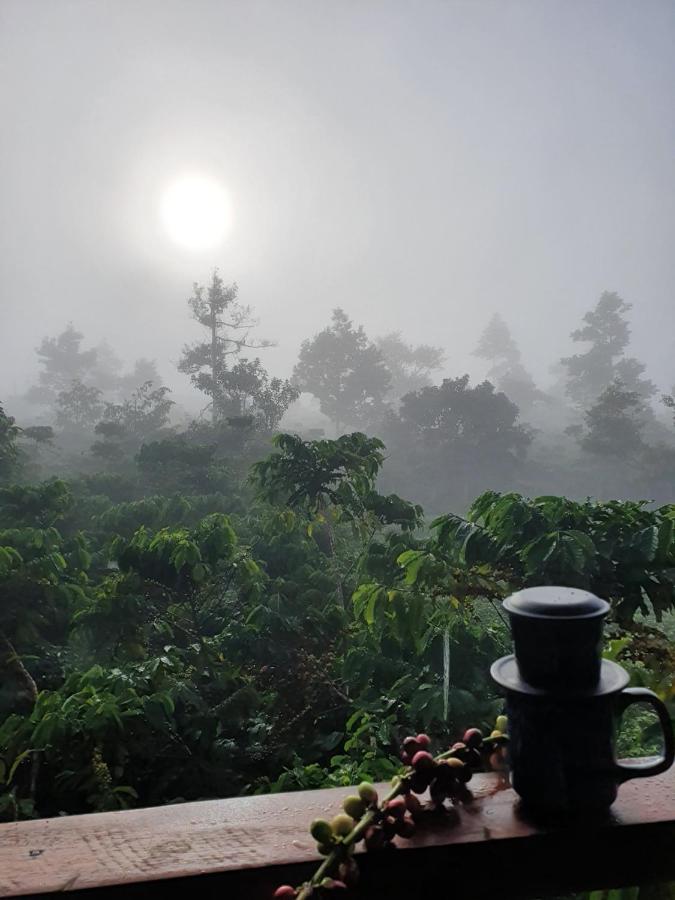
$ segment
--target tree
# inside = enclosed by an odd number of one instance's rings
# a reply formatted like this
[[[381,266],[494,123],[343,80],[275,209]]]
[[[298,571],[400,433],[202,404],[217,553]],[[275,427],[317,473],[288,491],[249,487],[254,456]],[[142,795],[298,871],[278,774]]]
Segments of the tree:
[[[474,354],[491,364],[486,376],[492,382],[519,406],[521,410],[529,408],[535,401],[543,396],[536,386],[532,377],[522,364],[520,351],[507,325],[500,315],[495,313],[482,334]]]
[[[469,375],[452,379],[444,379],[441,385],[424,388],[403,398],[400,417],[429,442],[450,446],[465,446],[475,450],[487,445],[502,452],[522,453],[530,442],[531,438],[527,428],[518,422],[519,408],[501,392],[496,392],[494,386],[487,380],[473,387],[469,386]]]
[[[97,360],[97,349],[82,351],[81,346],[84,337],[70,322],[64,331],[55,338],[45,337],[36,351],[42,368],[39,374],[38,385],[29,390],[28,398],[34,402],[43,403],[53,403],[59,393],[67,392],[75,381],[82,383],[95,367]]]
[[[92,455],[110,463],[117,463],[133,456],[143,442],[158,437],[167,426],[173,401],[167,397],[172,392],[166,387],[153,388],[152,382],[146,382],[134,391],[131,396],[119,404],[107,403],[104,408],[102,421],[98,422],[94,432],[103,439],[94,443],[91,448]]]
[[[100,417],[103,407],[101,396],[102,392],[98,388],[86,385],[80,379],[75,379],[67,390],[60,391],[56,398],[56,424],[63,428],[74,429],[85,429],[93,426]]]
[[[385,438],[390,451],[391,461],[386,471],[388,479],[398,472],[397,479],[416,482],[423,491],[422,506],[437,510],[439,505],[464,506],[485,483],[502,486],[515,476],[519,463],[532,439],[530,429],[518,421],[519,408],[487,380],[471,388],[468,375],[453,379],[444,379],[441,385],[426,387],[403,398],[398,416],[390,416],[386,423]]]
[[[241,305],[237,300],[238,290],[236,283],[226,285],[215,270],[207,291],[195,282],[193,289],[193,295],[188,301],[192,314],[192,318],[208,331],[208,340],[185,346],[178,367],[179,371],[188,374],[194,386],[210,397],[213,423],[220,421],[228,416],[237,416],[241,414],[237,397],[232,392],[232,375],[228,374],[229,358],[238,356],[243,349],[270,346],[268,341],[253,342],[250,336],[252,328],[257,324],[250,307]]]
[[[0,483],[6,481],[10,480],[15,473],[19,462],[19,450],[17,446],[17,440],[22,430],[17,426],[13,417],[7,416],[1,404],[0,405]]]
[[[671,393],[672,394],[663,394],[661,399],[663,404],[673,413],[673,423],[675,426],[675,387]]]
[[[13,486],[0,490],[0,723],[4,713],[25,709],[29,712],[37,698],[37,686],[21,657],[30,649],[41,657],[47,644],[62,641],[68,608],[82,592],[90,559],[84,539],[78,534],[69,546],[54,526],[72,504],[72,498],[64,481],[52,481],[36,486]]]
[[[138,468],[146,485],[159,492],[170,494],[178,491],[199,494],[213,493],[230,487],[231,479],[228,469],[216,457],[217,448],[215,444],[204,444],[192,443],[182,434],[143,444],[136,457]]]
[[[391,379],[390,386],[387,395],[390,399],[397,401],[406,394],[431,384],[431,373],[442,368],[445,354],[442,348],[426,345],[414,346],[404,341],[400,332],[393,332],[376,339],[375,343],[383,357]]]
[[[96,359],[90,377],[91,382],[103,392],[109,394],[116,392],[120,386],[122,362],[108,342],[103,340],[95,349]]]
[[[584,316],[582,327],[574,331],[571,336],[575,342],[587,342],[591,345],[586,352],[561,359],[567,370],[567,394],[580,408],[586,408],[598,399],[601,393],[616,380],[620,380],[627,391],[636,393],[643,402],[649,399],[656,391],[654,384],[648,379],[642,377],[646,367],[637,360],[624,354],[630,340],[630,329],[625,317],[632,305],[626,302],[616,292],[603,292],[596,306]]]
[[[362,326],[356,328],[341,308],[333,311],[331,324],[312,338],[302,343],[298,362],[294,370],[294,382],[300,390],[313,394],[320,402],[321,411],[334,422],[337,436],[344,425],[364,426],[377,420],[385,411],[384,400],[392,380],[382,353],[368,338]]]
[[[304,441],[296,435],[280,434],[274,440],[275,452],[253,465],[251,477],[263,498],[272,502],[281,501],[291,507],[304,507],[312,513],[324,511],[329,505],[340,506],[351,518],[363,509],[362,500],[373,488],[375,480],[384,460],[384,444],[377,438],[368,438],[360,432],[341,436],[335,440]]]
[[[257,488],[260,498],[288,509],[302,510],[311,520],[308,528],[321,552],[335,561],[336,553],[336,535],[333,524],[349,521],[356,533],[361,533],[368,545],[381,525],[396,525],[405,530],[413,530],[421,524],[422,509],[394,495],[383,496],[375,491],[375,481],[384,460],[384,445],[378,438],[369,438],[360,433],[352,433],[333,440],[304,441],[297,435],[281,434],[274,437],[275,452],[252,466],[250,479]],[[337,584],[338,593],[344,603],[342,584]]]
[[[675,561],[675,532],[672,507],[650,510],[646,501],[593,501],[575,502],[564,497],[548,496],[529,499],[517,494],[486,491],[472,503],[466,519],[453,515],[442,516],[431,524],[433,536],[429,550],[436,555],[447,554],[452,563],[490,568],[496,585],[501,585],[501,592],[544,584],[568,586],[588,590],[611,602],[617,619],[627,625],[638,611],[645,615],[653,612],[658,618],[675,607],[675,581],[672,574]]]
[[[54,438],[54,431],[52,426],[41,426],[32,426],[24,427],[21,431],[23,437],[33,442],[36,446],[50,444]]]
[[[118,380],[118,389],[121,396],[125,397],[138,388],[138,386],[150,382],[157,388],[163,387],[163,380],[157,369],[156,361],[143,357],[136,359],[132,371],[121,374]]]
[[[635,457],[644,446],[641,432],[644,425],[644,418],[640,415],[642,408],[641,398],[637,392],[626,390],[622,383],[616,380],[601,393],[597,400],[585,414],[585,429],[580,436],[580,446],[586,451],[597,456],[628,460]]]
[[[300,392],[290,381],[275,377],[271,379],[258,358],[251,360],[241,359],[222,375],[223,394],[228,397],[234,413],[230,419],[249,416],[254,424],[262,431],[271,431],[275,429],[291,403],[298,399]]]
[[[136,440],[139,444],[160,432],[168,424],[173,401],[169,399],[170,389],[166,387],[154,387],[152,381],[147,381],[135,389],[129,397],[119,404],[107,403],[104,408],[103,419],[104,423],[115,423]]]

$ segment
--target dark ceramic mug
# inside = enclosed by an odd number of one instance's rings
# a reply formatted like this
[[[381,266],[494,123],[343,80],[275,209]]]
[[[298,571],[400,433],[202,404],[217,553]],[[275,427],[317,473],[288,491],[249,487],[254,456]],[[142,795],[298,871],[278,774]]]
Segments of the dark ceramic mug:
[[[594,695],[567,696],[563,697],[543,693],[506,690],[506,707],[509,723],[509,756],[512,785],[521,798],[525,807],[535,813],[556,815],[606,811],[615,801],[619,784],[630,779],[657,775],[670,767],[675,757],[675,741],[669,715],[664,705],[654,693],[644,688],[625,688]],[[658,715],[664,739],[664,755],[653,762],[618,763],[614,750],[617,728],[624,710],[633,703],[649,703]]]

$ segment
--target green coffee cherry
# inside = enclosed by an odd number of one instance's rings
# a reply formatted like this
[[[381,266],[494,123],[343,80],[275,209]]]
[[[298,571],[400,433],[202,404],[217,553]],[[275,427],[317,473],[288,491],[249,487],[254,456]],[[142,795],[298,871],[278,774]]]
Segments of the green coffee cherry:
[[[352,817],[344,813],[335,816],[330,823],[333,833],[338,836],[346,836],[353,830],[355,823]]]
[[[372,784],[368,782],[362,782],[358,787],[358,793],[361,800],[368,805],[373,805],[377,803],[378,799],[378,795],[376,790]]]
[[[330,844],[333,837],[333,831],[331,825],[327,820],[321,819],[317,819],[312,822],[310,826],[310,832],[313,838],[320,844]]]
[[[349,795],[343,802],[343,808],[346,814],[353,819],[358,820],[362,817],[366,809],[366,805],[363,801],[360,796],[354,795]]]

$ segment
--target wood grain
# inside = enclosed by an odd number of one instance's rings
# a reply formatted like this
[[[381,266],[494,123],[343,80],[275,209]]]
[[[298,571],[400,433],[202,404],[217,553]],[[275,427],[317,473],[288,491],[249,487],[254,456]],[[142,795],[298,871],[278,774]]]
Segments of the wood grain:
[[[350,789],[344,788],[200,802],[131,811],[94,814],[0,825],[0,897],[75,891],[80,899],[96,890],[101,896],[116,895],[115,886],[127,897],[137,895],[133,885],[143,888],[140,896],[180,878],[184,888],[198,890],[201,896],[247,896],[247,900],[268,897],[271,886],[286,872],[289,879],[308,877],[319,858],[306,828],[313,818],[334,816]],[[527,896],[527,888],[550,893],[551,885],[607,886],[651,878],[675,878],[675,768],[660,776],[624,784],[609,817],[601,822],[584,821],[553,828],[540,827],[520,815],[515,795],[493,775],[476,775],[470,784],[476,798],[452,816],[420,831],[411,841],[400,841],[401,850],[364,855],[364,890],[377,897],[389,880],[388,896],[443,896],[433,885],[446,872],[471,871],[471,897],[488,896],[497,878],[500,896]],[[457,897],[458,874],[454,876],[452,896]]]

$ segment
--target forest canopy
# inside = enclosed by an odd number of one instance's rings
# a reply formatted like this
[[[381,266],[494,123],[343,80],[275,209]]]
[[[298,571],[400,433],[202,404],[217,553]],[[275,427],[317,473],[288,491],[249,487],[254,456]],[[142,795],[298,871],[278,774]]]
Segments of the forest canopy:
[[[269,374],[261,357],[270,341],[256,339],[254,311],[239,302],[238,288],[214,273],[207,289],[196,284],[188,306],[205,339],[184,347],[178,366],[203,398],[203,414],[183,421],[155,363],[141,358],[126,369],[109,346],[90,347],[73,325],[38,345],[39,380],[17,406],[0,406],[0,815],[12,819],[389,778],[397,769],[396,745],[402,734],[424,730],[444,739],[471,723],[490,724],[501,704],[487,677],[490,662],[510,646],[499,603],[512,589],[538,584],[563,584],[591,590],[612,602],[609,650],[633,668],[634,677],[672,698],[673,651],[667,636],[675,599],[675,436],[672,394],[660,395],[629,351],[628,304],[615,294],[604,293],[572,336],[580,352],[561,361],[558,387],[536,386],[505,321],[496,315],[487,325],[475,353],[489,365],[488,379],[475,383],[466,372],[448,376],[442,347],[410,344],[398,333],[371,338],[339,308],[323,331],[305,339],[291,380]],[[285,430],[283,424],[301,413],[300,395],[314,397],[326,419]]]

